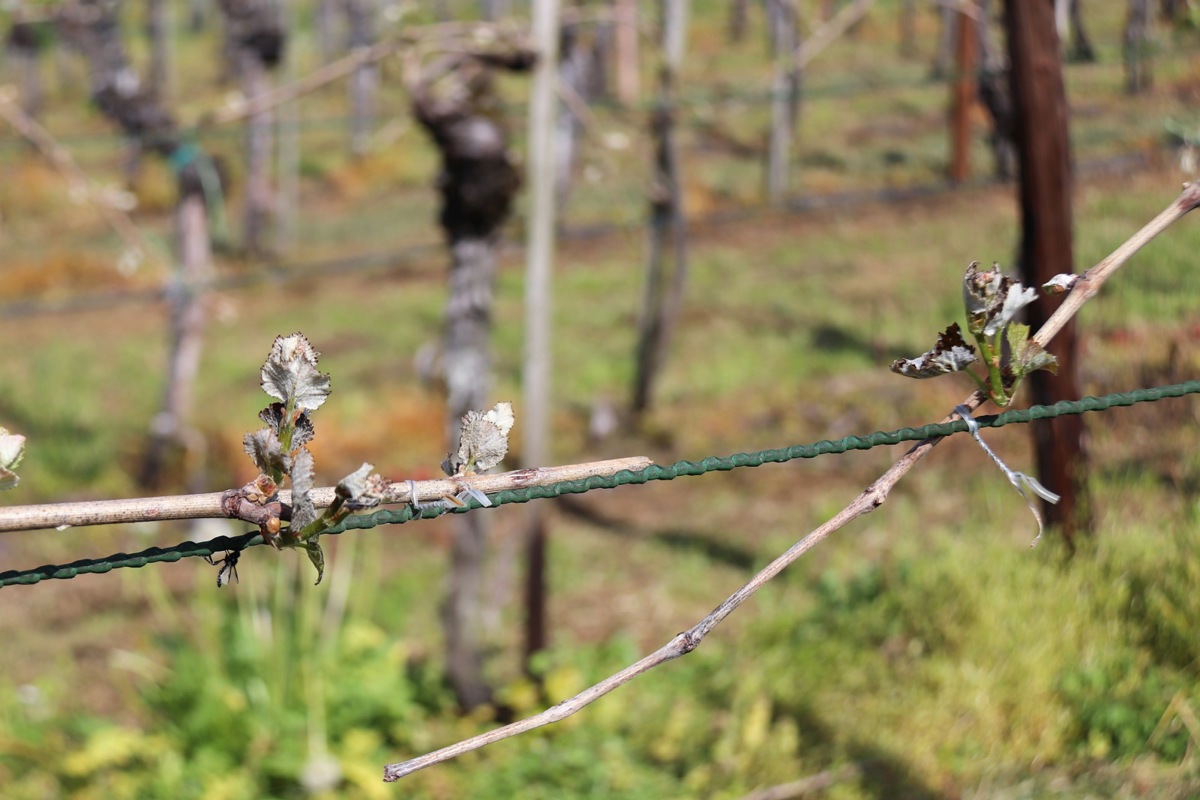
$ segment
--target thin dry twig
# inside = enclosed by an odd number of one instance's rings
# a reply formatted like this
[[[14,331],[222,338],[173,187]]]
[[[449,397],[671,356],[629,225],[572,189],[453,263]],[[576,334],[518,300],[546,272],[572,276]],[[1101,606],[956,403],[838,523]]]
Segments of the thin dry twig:
[[[743,796],[740,800],[795,800],[810,794],[827,789],[837,783],[855,778],[862,773],[858,765],[850,764],[837,769],[826,770],[802,779],[757,790]]]
[[[475,22],[448,22],[424,26],[416,33],[407,33],[386,38],[368,47],[358,48],[341,58],[318,68],[292,83],[277,88],[254,98],[237,103],[222,111],[211,113],[201,119],[199,125],[223,125],[238,122],[262,112],[272,110],[348,76],[362,67],[380,62],[402,48],[417,46],[449,36],[479,35],[480,30],[499,40],[510,38],[514,35],[507,26]]]
[[[368,47],[360,48],[341,58],[317,69],[294,82],[257,96],[252,100],[245,100],[202,119],[200,124],[221,125],[235,123],[294,101],[331,83],[348,76],[360,68],[383,60],[402,46],[411,43],[412,39],[408,37],[388,38]]]
[[[868,12],[874,0],[853,0],[855,1],[845,6],[836,14],[808,37],[795,49],[793,57],[795,66],[801,70],[810,63],[817,55],[841,36]]]
[[[0,532],[5,532],[153,521],[228,517],[224,504],[227,491],[202,494],[8,507],[0,509]],[[487,494],[597,476],[608,476],[623,470],[640,470],[652,464],[650,459],[638,456],[572,465],[522,469],[501,473],[414,482],[417,502],[423,503],[458,494],[468,488]],[[408,481],[390,483],[383,504],[409,503],[414,499]],[[315,508],[326,508],[334,501],[334,487],[314,488],[309,495]],[[284,506],[291,506],[291,491],[281,491],[278,498]]]
[[[68,150],[60,144],[50,132],[22,110],[15,100],[15,87],[0,85],[0,115],[20,135],[34,145],[65,179],[72,192],[88,200],[101,214],[139,260],[145,255],[146,250],[141,232],[127,214],[106,200],[96,188],[94,183],[75,161]]]
[[[937,445],[940,437],[919,442],[843,509],[776,558],[693,627],[677,635],[656,651],[578,694],[537,714],[415,758],[385,766],[383,779],[389,782],[487,745],[562,720],[647,671],[686,654],[698,647],[704,637],[775,576],[829,536],[856,518],[870,513],[882,505],[900,479]],[[1181,195],[1166,209],[1105,259],[1084,274],[1056,312],[1033,338],[1044,346],[1119,267],[1160,232],[1200,205],[1200,182],[1185,185]],[[987,399],[978,390],[961,404],[974,411]],[[956,414],[943,417],[942,423],[952,421]]]

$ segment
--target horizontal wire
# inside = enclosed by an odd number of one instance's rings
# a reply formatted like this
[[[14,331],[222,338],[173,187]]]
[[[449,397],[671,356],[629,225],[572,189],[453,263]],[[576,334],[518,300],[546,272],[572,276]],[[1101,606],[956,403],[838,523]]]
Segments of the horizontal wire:
[[[643,469],[499,492],[489,498],[495,506],[631,485],[793,460],[936,438],[967,431],[967,424],[960,419],[945,423],[937,423],[838,439],[719,457],[713,456],[696,461],[682,460],[668,466],[652,465]],[[139,568],[153,563],[174,562],[189,557],[208,557],[224,551],[238,551],[265,543],[260,534],[256,530],[235,537],[221,536],[202,542],[187,541],[169,548],[153,547],[133,554],[119,553],[105,557],[0,573],[0,587],[34,584],[46,579],[70,579],[82,574],[102,574],[118,568]],[[980,427],[993,428],[1138,404],[1200,393],[1200,380],[1037,406],[974,419]],[[430,519],[446,513],[461,513],[482,507],[472,498],[462,509],[432,507],[417,511],[410,506],[351,517],[321,535],[335,535],[350,530],[364,530],[387,524],[401,524],[416,518]]]

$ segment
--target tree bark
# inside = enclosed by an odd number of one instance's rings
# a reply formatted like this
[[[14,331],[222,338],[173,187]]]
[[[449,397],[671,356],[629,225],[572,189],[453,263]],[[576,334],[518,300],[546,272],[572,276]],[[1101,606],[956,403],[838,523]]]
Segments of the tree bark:
[[[953,56],[959,18],[958,12],[949,4],[939,5],[940,28],[937,49],[933,66],[931,72],[931,77],[937,81],[948,76]]]
[[[768,0],[768,10],[772,21],[774,58],[775,62],[771,101],[771,124],[768,142],[766,186],[768,203],[779,207],[786,199],[790,185],[791,155],[799,105],[800,72],[796,60],[798,28],[797,12],[793,0]]]
[[[172,66],[171,49],[171,42],[173,34],[171,22],[172,13],[167,0],[148,0],[146,29],[150,44],[150,62],[149,67],[150,89],[156,96],[165,101],[169,98],[171,91]]]
[[[195,380],[198,371],[208,313],[205,285],[213,278],[208,214],[203,190],[187,192],[180,198],[175,211],[176,246],[176,273],[170,296],[168,375],[162,406],[151,425],[152,434],[140,478],[143,486],[156,486],[167,462],[167,451],[172,444],[182,445],[189,464],[183,468],[183,478],[188,490],[194,492],[203,490],[202,470],[198,468],[199,456],[203,455],[203,438],[190,427]]]
[[[257,97],[268,92],[270,88],[269,71],[280,63],[286,41],[279,8],[272,0],[219,0],[227,25],[227,34],[233,46],[238,70],[247,102],[253,103]],[[260,256],[269,252],[267,238],[274,205],[274,199],[270,175],[273,144],[273,113],[267,108],[250,115],[246,122],[246,179],[244,210],[244,249],[248,254]]]
[[[276,168],[278,187],[273,208],[275,212],[275,229],[274,246],[277,252],[289,252],[295,243],[300,194],[301,138],[301,102],[298,98],[277,108],[276,129],[277,133]],[[282,82],[293,85],[299,76],[299,70],[294,52],[284,53],[279,68]],[[297,9],[289,4],[282,7],[282,21],[285,29],[294,29]]]
[[[1022,227],[1019,260],[1023,283],[1039,287],[1055,274],[1072,271],[1072,188],[1067,106],[1059,45],[1051,0],[1005,0],[1005,20],[1011,69]],[[1057,505],[1042,503],[1048,523],[1057,527],[1073,550],[1077,536],[1088,529],[1088,518],[1084,479],[1086,462],[1082,416],[1071,416],[1033,423],[1039,480],[1062,498]],[[1059,374],[1037,371],[1029,379],[1033,404],[1048,404],[1081,396],[1076,328],[1072,321],[1055,338],[1049,349],[1059,361]],[[1043,295],[1030,307],[1029,322],[1037,331],[1062,299]]]
[[[1126,92],[1131,95],[1138,94],[1150,88],[1152,81],[1149,48],[1150,41],[1151,7],[1149,0],[1130,0],[1126,27],[1124,34],[1124,51],[1126,74]]]
[[[316,6],[314,16],[314,25],[318,51],[322,65],[331,62],[335,55],[335,22],[338,0],[316,0]]]
[[[24,16],[19,12],[15,14],[5,42],[5,47],[12,70],[19,75],[20,103],[22,111],[31,118],[37,119],[42,106],[44,94],[39,63],[39,57],[42,46],[42,36],[37,24],[25,21],[20,17]]]
[[[586,105],[595,99],[597,61],[596,40],[583,37],[580,25],[572,23],[562,26],[560,35],[561,57],[557,64],[559,86],[572,93],[575,103]],[[578,139],[583,127],[583,120],[569,103],[563,110],[555,115],[555,134],[553,148],[555,167],[555,194],[559,206],[565,208],[572,187],[578,150]]]
[[[732,45],[744,41],[748,22],[748,12],[749,0],[732,0],[729,9],[729,17],[727,27],[727,38]]]
[[[982,68],[979,72],[978,92],[980,101],[987,111],[992,123],[989,140],[993,155],[994,177],[999,180],[1010,180],[1013,176],[1016,156],[1013,138],[1013,116],[1011,82],[1006,59],[993,44],[990,31],[989,0],[980,0],[979,41]]]
[[[488,21],[498,21],[506,17],[510,12],[509,4],[508,0],[480,0],[481,12],[484,19]]]
[[[176,273],[172,289],[167,379],[161,411],[155,416],[140,476],[143,485],[156,486],[165,467],[169,447],[180,446],[191,463],[184,467],[183,481],[195,490],[201,473],[197,461],[202,441],[190,427],[192,391],[207,314],[202,292],[211,272],[207,195],[220,191],[219,178],[211,160],[199,149],[183,140],[176,122],[153,92],[146,89],[129,63],[120,35],[116,3],[111,0],[82,0],[62,6],[59,16],[61,31],[88,61],[93,103],[142,149],[151,151],[166,159],[177,179],[178,198],[175,216],[176,236]]]
[[[501,226],[507,218],[521,179],[509,155],[507,134],[501,122],[489,63],[465,56],[451,67],[458,86],[437,97],[432,86],[442,75],[426,76],[412,88],[414,114],[439,149],[443,163],[437,184],[443,201],[439,221],[446,235],[451,258],[450,281],[442,349],[442,372],[447,394],[447,440],[449,452],[456,451],[460,419],[468,410],[485,408],[491,379],[489,346],[496,253]],[[491,689],[483,675],[484,652],[482,593],[487,534],[480,514],[455,518],[448,593],[441,611],[446,637],[448,675],[461,706],[468,709],[490,701]]]
[[[650,201],[650,241],[643,303],[635,355],[635,375],[631,408],[635,422],[649,409],[675,321],[681,308],[687,269],[686,231],[682,203],[681,180],[674,134],[674,81],[682,53],[681,37],[671,27],[683,23],[681,16],[673,12],[679,0],[663,0],[663,60],[659,75],[659,97],[651,118],[651,132],[654,145],[654,172]],[[667,246],[673,243],[672,264],[668,289]]]
[[[374,118],[375,98],[379,81],[379,69],[376,63],[360,65],[349,78],[349,88],[351,112],[350,131],[350,150],[353,156],[364,156],[369,150],[371,129]],[[349,32],[348,42],[350,51],[371,47],[375,40],[374,0],[344,0]]]
[[[1082,0],[1070,0],[1070,18],[1071,40],[1069,55],[1071,61],[1083,63],[1091,63],[1097,61],[1097,56],[1084,27],[1082,12]]]
[[[902,58],[911,59],[916,55],[916,43],[915,22],[916,0],[902,0],[899,16],[899,54]]]
[[[635,0],[614,0],[616,21],[615,41],[616,57],[616,89],[619,102],[627,106],[636,104],[640,96],[640,84],[638,14],[638,6]]]

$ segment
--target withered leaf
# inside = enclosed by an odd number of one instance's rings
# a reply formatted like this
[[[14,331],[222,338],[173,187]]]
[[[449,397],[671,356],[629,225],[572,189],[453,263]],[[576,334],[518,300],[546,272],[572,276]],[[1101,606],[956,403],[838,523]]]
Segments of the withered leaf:
[[[292,455],[292,469],[290,474],[292,486],[292,506],[291,529],[294,534],[316,519],[316,511],[310,496],[314,481],[314,460],[310,452],[305,448],[301,448]]]
[[[330,377],[316,370],[319,354],[302,334],[298,332],[286,337],[276,336],[271,351],[261,370],[262,386],[265,392],[286,405],[305,410],[314,410],[324,403],[330,392]]]
[[[923,379],[959,371],[977,360],[973,347],[964,341],[960,327],[955,322],[938,335],[937,342],[933,349],[913,359],[898,359],[889,366],[892,371],[910,378]]]
[[[511,403],[499,402],[489,412],[468,411],[462,419],[459,448],[457,455],[457,473],[468,474],[485,471],[499,464],[508,451],[508,435],[515,421]]]
[[[1026,288],[1019,282],[1001,272],[998,265],[994,264],[992,270],[980,271],[977,262],[971,262],[964,275],[962,289],[969,330],[973,335],[993,336],[1011,322],[1022,308],[1036,300],[1037,293],[1032,287]]]
[[[273,471],[286,473],[290,466],[290,461],[287,456],[282,450],[282,446],[274,431],[269,428],[264,428],[254,432],[246,434],[244,438],[244,449],[261,472],[269,474]]]

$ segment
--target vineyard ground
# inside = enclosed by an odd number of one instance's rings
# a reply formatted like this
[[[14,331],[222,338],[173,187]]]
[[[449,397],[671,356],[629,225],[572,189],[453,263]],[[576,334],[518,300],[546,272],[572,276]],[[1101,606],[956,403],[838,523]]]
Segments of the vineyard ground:
[[[1029,551],[1035,526],[1020,500],[966,436],[946,442],[899,487],[887,506],[825,543],[736,614],[695,653],[644,677],[563,724],[405,779],[405,797],[726,797],[851,764],[860,771],[829,790],[832,798],[1193,797],[1200,793],[1195,584],[1200,581],[1200,407],[1193,397],[1088,417],[1096,535],[1069,564],[1053,540]],[[0,620],[0,782],[7,797],[299,797],[296,776],[318,761],[312,745],[322,731],[346,783],[327,797],[395,797],[380,782],[380,766],[493,726],[493,711],[457,718],[440,681],[440,598],[449,526],[441,520],[337,536],[320,588],[298,554],[251,550],[240,564],[241,583],[217,590],[214,569],[197,559],[6,590]],[[640,138],[645,115],[601,112],[583,147],[590,174],[570,201],[569,224],[632,223],[630,229],[563,243],[556,276],[554,460],[561,462],[640,453],[662,461],[790,444],[937,420],[967,393],[967,384],[906,381],[886,371],[889,360],[925,351],[940,328],[961,315],[958,281],[969,260],[1010,262],[1017,236],[1012,187],[979,187],[908,202],[792,215],[771,212],[695,230],[690,291],[656,406],[642,434],[588,442],[587,413],[596,400],[626,401],[644,242],[644,157],[605,145],[608,133]],[[496,565],[486,590],[496,599],[494,675],[506,713],[529,713],[619,668],[698,619],[766,560],[845,504],[898,453],[884,449],[584,495],[573,511],[551,502],[551,650],[540,663],[541,688],[519,674],[514,576],[521,510],[489,511]],[[302,329],[320,350],[335,392],[316,414],[316,468],[323,484],[370,460],[391,478],[432,477],[442,456],[440,397],[417,382],[412,355],[440,331],[445,265],[438,256],[338,277],[219,292],[200,370],[196,408],[209,489],[238,485],[252,475],[239,439],[258,422],[258,369],[273,336]],[[142,304],[74,314],[0,319],[0,422],[30,436],[21,489],[0,495],[1,504],[130,496],[147,424],[159,401],[166,334],[162,305]],[[896,66],[892,4],[883,3],[855,37],[833,47],[812,77],[798,144],[800,191],[845,190],[939,180],[945,157],[945,85],[924,85],[930,55]],[[89,207],[69,205],[59,176],[9,141],[0,165],[14,180],[0,182],[0,297],[55,300],[74,291],[161,286],[169,237],[170,175],[147,161],[135,216],[157,255],[132,279],[116,274],[114,238]],[[436,240],[429,185],[436,161],[416,129],[358,163],[344,158],[343,100],[339,85],[304,101],[301,212],[293,251],[314,259]],[[1200,368],[1199,219],[1186,219],[1136,257],[1082,314],[1084,391],[1097,394],[1194,378]],[[1153,94],[1131,99],[1120,94],[1120,4],[1089,4],[1102,63],[1070,70],[1077,150],[1099,156],[1159,149],[1164,118],[1194,107],[1200,78],[1194,58],[1163,59]],[[1184,175],[1154,159],[1144,173],[1081,179],[1076,195],[1077,269],[1096,262],[1169,201]],[[3,535],[3,568],[53,563],[181,541],[183,529],[166,525]],[[762,165],[723,152],[685,125],[688,208],[701,215],[759,199]],[[727,87],[769,85],[761,38],[738,49],[725,44],[719,4],[697,2],[691,86],[718,75]],[[46,125],[82,135],[67,145],[91,174],[115,182],[122,157],[105,125],[71,83],[51,90]],[[520,399],[522,256],[514,248],[503,259],[496,316],[497,399]],[[687,105],[688,121],[716,120],[727,136],[761,146],[766,104],[734,100]],[[180,100],[185,119],[219,105],[212,41],[182,41],[179,62],[202,89]],[[1028,430],[1016,425],[984,436],[1013,466],[1031,467]],[[204,142],[229,159],[237,185],[238,131],[207,132]],[[405,112],[394,71],[386,71],[380,118]],[[937,32],[931,14],[920,17],[919,43],[928,52]],[[981,136],[971,150],[977,175],[990,163]],[[838,94],[847,79],[876,92]]]
[[[723,785],[729,792],[851,761],[869,764],[846,796],[868,796],[903,777],[913,796],[955,796],[972,788],[1064,785],[1081,791],[1145,784],[1182,796],[1195,786],[1190,755],[1181,769],[1149,743],[1123,750],[1104,730],[1079,732],[1077,698],[1061,688],[1075,670],[1109,676],[1130,658],[1195,703],[1193,670],[1156,651],[1154,632],[1130,622],[1131,574],[1184,581],[1200,560],[1180,543],[1194,542],[1200,466],[1194,399],[1089,417],[1097,541],[1067,567],[1053,542],[1029,552],[1034,521],[969,441],[948,441],[882,510],[823,547],[743,612],[704,650],[609,699],[542,743],[567,752],[595,745],[588,725],[628,747],[628,797],[650,792],[663,768],[680,773],[674,792]],[[586,407],[600,395],[621,403],[628,384],[641,243],[634,234],[567,244],[557,278],[555,456],[561,462],[640,452],[662,461],[826,438],[935,420],[966,392],[951,381],[909,383],[885,371],[890,358],[924,350],[938,327],[957,317],[958,277],[969,259],[1008,261],[1016,236],[1010,189],[993,187],[895,207],[762,219],[697,231],[688,306],[647,434],[586,444]],[[881,449],[856,454],[595,495],[576,502],[616,524],[616,532],[555,512],[551,564],[555,675],[571,687],[690,624],[770,556],[834,511],[895,456]],[[369,458],[392,478],[429,475],[440,458],[438,399],[414,379],[411,354],[436,332],[443,285],[431,280],[354,277],[320,286],[222,293],[202,364],[196,419],[208,445],[211,488],[236,485],[251,475],[238,443],[260,404],[257,368],[271,336],[300,328],[323,350],[335,394],[316,415],[318,472],[329,480]],[[8,591],[0,631],[7,643],[5,726],[25,730],[29,711],[10,699],[20,684],[40,686],[54,720],[87,718],[149,732],[164,726],[143,697],[198,649],[221,646],[220,624],[295,572],[297,557],[258,549],[242,560],[242,584],[218,592],[211,567],[193,561]],[[4,503],[135,494],[129,475],[157,395],[164,336],[161,308],[135,313],[43,317],[0,323],[0,336],[23,346],[8,354],[0,384],[0,416],[31,437],[23,484]],[[1137,257],[1083,317],[1085,388],[1095,394],[1190,378],[1200,364],[1192,257],[1200,243],[1194,220],[1187,220]],[[446,551],[446,525],[436,521],[344,536],[330,557],[357,563],[346,624],[386,632],[411,662],[436,665],[439,651],[436,602]],[[1165,168],[1138,176],[1085,182],[1078,190],[1079,263],[1092,263],[1160,207],[1179,178]],[[167,526],[9,535],[0,542],[6,565],[33,565],[177,541],[182,531]],[[497,397],[519,397],[520,257],[512,252],[502,267],[496,323]],[[410,790],[433,797],[474,786],[471,770],[527,771],[537,745],[516,743],[415,778]],[[495,668],[516,710],[540,701],[505,654]],[[1031,462],[1025,429],[1010,428],[987,437],[1015,465]],[[512,509],[494,514],[496,547],[509,561],[523,514]],[[430,715],[423,737],[441,743],[468,724]],[[664,708],[661,722],[642,728],[620,714],[647,705]],[[497,640],[504,654],[516,652],[511,602]],[[1162,689],[1139,712],[1162,717],[1174,696]],[[87,737],[68,724],[51,729],[79,746]],[[693,710],[677,721],[663,696]],[[1163,573],[1167,551],[1186,559]],[[310,591],[323,604],[330,586]],[[1116,676],[1110,694],[1129,691]]]

